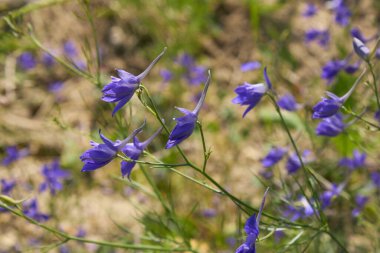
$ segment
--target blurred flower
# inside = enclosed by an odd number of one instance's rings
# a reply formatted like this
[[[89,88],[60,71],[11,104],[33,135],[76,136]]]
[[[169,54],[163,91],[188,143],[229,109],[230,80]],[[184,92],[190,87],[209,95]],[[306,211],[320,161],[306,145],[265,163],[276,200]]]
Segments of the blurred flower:
[[[265,169],[261,171],[260,172],[259,174],[264,178],[268,180],[273,177],[273,172],[267,168],[268,169]]]
[[[135,91],[138,87],[142,80],[150,71],[153,67],[160,59],[166,51],[166,47],[142,73],[136,76],[132,75],[132,74],[120,69],[117,70],[119,78],[115,77],[111,77],[112,81],[108,84],[102,89],[103,95],[102,100],[106,102],[113,103],[118,102],[112,113],[112,116],[125,105],[132,97]]]
[[[36,198],[24,203],[23,208],[23,213],[27,216],[39,222],[43,222],[49,219],[49,215],[43,213],[39,211],[37,200]]]
[[[303,219],[308,217],[314,214],[314,210],[310,204],[304,196],[302,196],[296,201],[292,204],[288,204],[282,211],[283,215],[284,216],[288,218],[292,221],[295,221],[299,219]]]
[[[286,149],[284,148],[278,147],[272,147],[268,154],[263,158],[261,162],[264,168],[270,167],[274,165],[280,161],[283,157],[286,152]]]
[[[81,227],[80,227],[77,232],[76,237],[83,238],[85,237],[87,233],[86,234],[86,230]]]
[[[10,146],[6,147],[6,155],[3,159],[2,164],[5,166],[7,166],[16,161],[28,155],[29,151],[25,147],[25,149],[18,150],[16,146]]]
[[[340,166],[343,166],[348,168],[352,170],[362,167],[365,165],[366,155],[366,153],[361,153],[357,150],[354,150],[353,152],[353,156],[351,159],[346,157],[341,159],[339,163]]]
[[[301,14],[305,17],[311,17],[315,15],[317,11],[317,9],[316,5],[311,3],[307,3],[307,5],[303,13]]]
[[[358,39],[364,43],[368,42],[369,40],[366,39],[361,32],[359,28],[352,28],[351,31],[351,35],[353,38],[357,38]]]
[[[144,142],[140,142],[136,136],[134,138],[133,143],[129,143],[124,146],[121,150],[126,156],[133,160],[138,160],[140,156],[144,150],[153,140],[162,130],[163,128],[162,126],[160,129],[155,132],[152,136],[145,141]],[[128,179],[130,176],[132,170],[136,163],[135,161],[122,161],[121,164],[121,172],[123,177],[127,175]]]
[[[332,60],[328,62],[322,68],[322,72],[321,77],[324,79],[326,79],[328,84],[331,84],[334,79],[338,74],[345,66],[348,63],[344,60]]]
[[[65,84],[61,81],[58,81],[51,83],[48,88],[49,91],[55,94],[59,93],[62,89],[64,85]]]
[[[75,58],[77,55],[78,54],[76,46],[74,42],[70,40],[68,41],[66,41],[63,46],[63,50],[66,55],[70,58]]]
[[[183,76],[187,82],[191,85],[199,85],[207,80],[206,68],[200,65],[196,65],[194,60],[189,54],[185,53],[175,59],[175,62],[179,64],[183,67],[185,68],[185,72]]]
[[[243,114],[243,118],[244,118],[246,114],[258,104],[263,96],[272,86],[267,74],[266,68],[264,68],[264,77],[266,81],[266,83],[252,84],[245,82],[243,85],[239,86],[235,89],[235,93],[237,94],[237,97],[232,100],[232,103],[237,104],[244,105],[248,105],[247,109],[245,110]]]
[[[371,174],[371,178],[374,185],[378,188],[380,188],[380,172],[374,171],[376,172],[372,172]]]
[[[166,69],[162,69],[160,72],[161,77],[163,78],[163,82],[166,83],[170,81],[173,77],[173,76],[172,72]]]
[[[216,216],[217,215],[217,211],[213,208],[207,208],[203,210],[202,211],[202,216],[204,216],[206,218],[212,218]]]
[[[327,190],[322,193],[320,198],[322,207],[323,209],[329,206],[330,206],[331,202],[332,199],[337,196],[341,193],[344,187],[344,184],[340,184],[338,187],[336,184],[332,184],[332,185],[331,189]]]
[[[313,41],[317,41],[318,44],[323,47],[327,47],[330,41],[330,34],[328,30],[327,29],[325,30],[311,29],[305,32],[304,40],[305,38],[305,43],[309,43]]]
[[[353,217],[358,217],[361,212],[368,201],[369,199],[369,197],[361,195],[357,195],[355,199],[356,205],[357,206],[353,209],[352,214]]]
[[[33,54],[29,52],[25,52],[18,56],[17,61],[18,65],[24,70],[28,70],[32,69],[36,67],[37,63]]]
[[[380,110],[379,110],[375,112],[374,117],[380,124]]]
[[[252,61],[244,63],[241,66],[241,71],[244,72],[255,70],[260,68],[261,66],[260,62],[256,61]]]
[[[296,102],[294,96],[289,93],[288,93],[284,95],[277,101],[278,106],[288,111],[295,111],[299,109],[300,107],[300,105]]]
[[[254,253],[256,252],[255,248],[255,244],[260,231],[259,230],[259,224],[261,216],[262,211],[265,203],[265,199],[269,189],[268,187],[267,189],[264,194],[264,195],[259,211],[258,215],[254,214],[247,220],[245,224],[244,229],[247,235],[246,241],[237,249],[235,253]]]
[[[334,11],[335,15],[335,22],[340,25],[342,26],[346,26],[349,24],[351,15],[351,12],[347,6],[345,5],[344,0],[333,0],[329,2],[328,3],[328,7]]]
[[[89,142],[93,148],[86,151],[82,154],[80,158],[84,165],[81,171],[83,172],[88,171],[92,171],[104,166],[113,160],[117,154],[128,142],[131,139],[140,132],[145,125],[145,121],[144,124],[125,139],[123,141],[117,140],[114,142],[106,138],[99,130],[99,134],[104,144],[99,144],[93,141]]]
[[[357,38],[354,37],[353,40],[353,47],[356,54],[361,58],[366,61],[368,59],[370,52],[369,48],[366,47],[362,41]]]
[[[289,156],[289,157],[286,164],[286,168],[288,172],[288,174],[292,174],[298,171],[298,169],[302,166],[301,162],[296,153],[294,153]],[[305,150],[301,156],[302,161],[305,165],[307,156],[311,153],[309,150]]]
[[[338,113],[330,117],[326,118],[325,118],[319,123],[316,129],[316,134],[320,136],[334,137],[338,135],[344,130],[346,126],[343,122],[343,118],[341,114],[339,113]]]
[[[349,74],[352,74],[356,72],[359,68],[360,67],[361,61],[357,61],[356,63],[352,64],[348,64],[344,66],[344,71]]]
[[[48,68],[53,66],[54,64],[55,66],[55,60],[54,58],[50,53],[44,52],[42,56],[42,61],[45,66],[48,67]]]
[[[9,195],[11,191],[12,191],[16,184],[16,182],[17,181],[13,180],[8,181],[4,179],[1,179],[1,194],[5,195]]]
[[[178,122],[174,128],[169,135],[169,139],[164,149],[169,149],[177,145],[187,138],[193,133],[198,116],[198,115],[203,104],[206,96],[209,85],[211,80],[210,81],[211,76],[209,71],[209,75],[204,87],[203,91],[196,107],[192,112],[186,109],[177,107],[176,108],[186,116],[177,118],[173,118]]]
[[[39,191],[42,192],[46,191],[49,188],[51,194],[54,195],[58,191],[62,190],[63,186],[62,181],[70,177],[70,172],[62,169],[61,168],[58,160],[54,160],[50,165],[45,164],[43,167],[41,172],[44,178],[44,182],[40,184]]]

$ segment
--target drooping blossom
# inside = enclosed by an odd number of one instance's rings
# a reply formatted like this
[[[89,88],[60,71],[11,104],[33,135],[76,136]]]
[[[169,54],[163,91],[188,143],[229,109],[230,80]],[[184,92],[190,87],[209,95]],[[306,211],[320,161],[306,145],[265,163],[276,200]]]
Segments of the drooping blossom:
[[[99,130],[99,135],[103,142],[101,145],[93,141],[89,142],[93,147],[82,154],[80,158],[84,165],[81,171],[83,172],[88,171],[92,171],[102,167],[111,162],[116,156],[119,151],[127,144],[129,140],[135,137],[141,131],[145,124],[145,122],[141,127],[137,129],[130,135],[125,139],[123,141],[117,140],[114,142],[105,137]]]
[[[207,92],[211,79],[211,75],[209,71],[209,75],[200,98],[194,110],[190,111],[186,109],[177,107],[176,108],[185,115],[178,118],[174,118],[177,123],[176,125],[169,135],[169,139],[164,149],[169,149],[177,145],[187,138],[193,133],[200,110],[204,102]]]
[[[354,37],[353,40],[353,47],[355,52],[358,56],[364,60],[368,60],[369,54],[370,56],[370,51],[368,47],[366,47],[364,43],[359,39]]]
[[[346,94],[341,97],[339,97],[334,94],[330,92],[326,92],[326,93],[329,98],[327,98],[323,97],[321,101],[316,104],[313,108],[313,118],[325,118],[330,117],[336,114],[342,106],[344,103],[350,96],[353,92],[356,87],[360,82],[362,78],[365,75],[366,71],[365,69],[362,73],[351,88]]]
[[[316,134],[320,136],[333,137],[334,137],[338,135],[345,129],[346,125],[344,124],[342,114],[338,113],[328,118],[323,118],[321,122],[318,125],[316,129]]]
[[[166,51],[166,47],[150,64],[142,73],[136,76],[123,70],[117,68],[118,76],[120,77],[111,77],[111,82],[105,86],[102,90],[103,93],[102,100],[109,103],[117,103],[112,113],[112,116],[125,105],[132,97],[139,86],[141,82],[151,70],[155,64],[159,61]]]
[[[264,73],[265,83],[253,84],[252,84],[245,82],[243,85],[239,86],[235,89],[235,93],[237,94],[237,97],[232,100],[232,103],[237,104],[243,105],[247,105],[248,106],[244,112],[243,114],[243,118],[244,118],[246,114],[258,104],[265,93],[270,89],[271,89],[272,85],[267,74],[266,68],[264,68]]]
[[[264,208],[265,200],[269,189],[268,187],[266,191],[265,191],[263,199],[258,214],[254,214],[250,217],[248,219],[245,224],[244,229],[247,235],[247,237],[245,241],[242,245],[238,247],[235,253],[255,253],[256,251],[256,241],[260,231],[259,228],[259,224],[263,208]]]
[[[140,142],[136,136],[133,139],[133,143],[129,143],[124,146],[121,150],[127,157],[133,160],[134,161],[122,161],[121,163],[121,167],[122,177],[127,176],[129,179],[132,170],[136,163],[135,160],[138,160],[140,156],[144,150],[162,130],[163,128],[162,126],[160,129],[155,132],[152,136],[145,141],[144,142]]]

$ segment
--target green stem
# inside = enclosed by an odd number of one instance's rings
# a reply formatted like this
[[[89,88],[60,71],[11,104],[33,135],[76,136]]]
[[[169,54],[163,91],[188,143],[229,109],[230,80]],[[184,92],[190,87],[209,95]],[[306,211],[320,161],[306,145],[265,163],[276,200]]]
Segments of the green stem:
[[[267,94],[268,96],[271,100],[279,116],[280,116],[281,122],[291,142],[293,148],[300,162],[302,169],[304,173],[307,184],[312,193],[315,202],[319,213],[319,217],[322,218],[322,221],[325,222],[325,217],[320,205],[319,198],[318,194],[314,188],[310,178],[311,177],[315,178],[313,176],[306,167],[304,163],[300,152],[291,134],[289,129],[283,116],[280,108],[277,103],[276,99],[272,93],[268,92]],[[299,185],[304,195],[310,206],[313,207],[313,205],[311,201],[306,194],[306,193],[302,188],[300,184]]]
[[[107,246],[115,248],[129,249],[140,250],[152,250],[156,251],[175,252],[194,252],[194,250],[185,248],[168,248],[152,245],[131,244],[117,243],[105,241],[95,240],[79,237],[73,236],[43,224],[42,224],[35,220],[25,215],[21,212],[13,209],[4,204],[0,203],[0,207],[4,208],[13,214],[20,217],[37,226],[47,231],[68,241],[71,240],[81,242],[94,244],[103,246]]]
[[[376,75],[375,75],[372,63],[369,61],[367,61],[367,63],[369,67],[369,69],[371,73],[373,80],[374,91],[375,93],[376,99],[378,110],[380,110],[380,101],[378,89],[376,79]]]
[[[197,120],[197,124],[200,130],[202,143],[204,159],[203,161],[202,172],[205,173],[207,162],[209,158],[210,154],[210,152],[207,152],[206,146],[205,139],[203,131],[202,124],[198,121]]]

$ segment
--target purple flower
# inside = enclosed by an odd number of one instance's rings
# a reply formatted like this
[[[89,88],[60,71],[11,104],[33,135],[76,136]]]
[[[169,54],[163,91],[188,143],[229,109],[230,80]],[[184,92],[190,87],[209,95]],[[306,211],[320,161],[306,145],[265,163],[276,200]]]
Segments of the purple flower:
[[[63,50],[66,55],[70,58],[75,58],[77,55],[78,54],[76,46],[74,42],[70,40],[68,41],[66,41],[63,46]]]
[[[274,147],[269,151],[269,153],[263,159],[261,162],[264,168],[267,168],[272,166],[279,162],[283,157],[286,152],[286,149],[284,148],[278,147],[280,148]]]
[[[309,3],[308,3],[303,13],[301,14],[305,17],[311,17],[315,15],[317,11],[317,8],[315,4]]]
[[[360,82],[365,73],[365,71],[363,71],[351,88],[346,94],[341,97],[339,97],[334,94],[330,92],[326,92],[327,96],[329,96],[329,98],[322,98],[322,101],[318,102],[313,108],[313,118],[325,118],[330,117],[336,114],[339,110],[343,104],[350,96],[353,92],[356,87]]]
[[[374,185],[378,188],[380,188],[380,172],[374,171],[376,172],[372,172],[371,174],[371,178]]]
[[[17,61],[18,65],[24,70],[29,70],[35,68],[35,67],[37,63],[33,54],[29,52],[25,52],[18,56]]]
[[[252,61],[244,63],[241,66],[241,71],[244,72],[255,70],[259,69],[261,66],[260,62],[256,61]]]
[[[1,184],[1,194],[7,195],[11,194],[10,193],[16,185],[16,181],[14,180],[6,181],[8,180],[2,179],[0,180]]]
[[[346,5],[345,6],[344,0],[332,0],[334,1],[330,1],[329,6],[334,12],[335,14],[335,22],[338,24],[342,26],[346,26],[349,24],[351,15],[351,12]]]
[[[27,216],[39,222],[43,222],[48,220],[50,216],[39,211],[37,199],[33,199],[28,202],[25,203],[23,207],[23,213]]]
[[[326,79],[328,84],[331,84],[334,79],[338,74],[345,66],[348,63],[344,60],[333,60],[328,62],[327,62],[325,66],[322,67],[322,72],[321,77],[324,79]]]
[[[330,41],[330,34],[328,30],[321,30],[315,29],[311,29],[307,31],[306,32],[304,37],[306,43],[309,43],[313,41],[317,41],[318,44],[323,47],[327,47]]]
[[[292,221],[295,221],[299,219],[303,219],[308,217],[314,214],[314,212],[313,208],[304,196],[303,196],[297,200],[293,205],[289,204],[285,208],[282,212],[284,216],[288,218]]]
[[[193,112],[183,108],[175,107],[185,115],[183,117],[175,118],[177,122],[176,126],[174,128],[170,134],[169,139],[164,149],[169,149],[177,145],[187,138],[193,133],[200,110],[204,102],[210,82],[211,75],[209,71],[209,75],[202,93],[197,105]]]
[[[323,192],[320,198],[322,206],[323,209],[331,205],[331,200],[335,197],[339,195],[342,191],[344,186],[344,184],[340,184],[338,187],[336,184],[333,184],[331,188],[331,189],[328,190]]]
[[[344,67],[344,71],[349,74],[353,74],[354,73],[359,69],[361,62],[359,61],[355,62],[357,63],[352,64],[348,64]]]
[[[50,165],[44,165],[41,172],[44,178],[44,182],[40,185],[39,189],[40,193],[45,191],[49,188],[51,194],[54,195],[58,191],[62,190],[63,186],[62,181],[70,177],[70,172],[62,169],[61,168],[58,160],[54,160]]]
[[[353,40],[353,47],[356,54],[361,58],[366,61],[368,58],[370,54],[370,52],[369,48],[366,47],[362,41],[357,38],[354,37]]]
[[[374,117],[380,124],[380,110],[379,110],[375,112]]]
[[[119,102],[118,103],[111,114],[113,115],[125,105],[132,97],[135,91],[139,86],[143,78],[147,77],[146,76],[157,62],[158,62],[165,52],[166,47],[151,63],[142,73],[136,76],[123,70],[117,69],[119,78],[115,77],[111,77],[111,82],[105,86],[102,90],[103,93],[102,100],[106,102],[113,103]]]
[[[176,62],[185,68],[185,72],[183,76],[187,82],[191,85],[198,85],[207,80],[206,68],[202,66],[198,65],[196,65],[194,60],[189,54],[185,53],[184,53],[176,59]]]
[[[319,123],[316,129],[316,134],[321,136],[334,137],[340,134],[345,128],[346,127],[343,121],[342,114],[338,113],[330,117],[326,118],[325,118]]]
[[[99,130],[99,134],[104,144],[99,144],[93,141],[89,142],[94,147],[86,151],[82,154],[80,158],[84,165],[81,171],[83,172],[88,171],[92,171],[104,166],[110,162],[115,158],[117,154],[128,142],[131,139],[141,131],[145,124],[145,122],[141,127],[137,129],[129,136],[123,141],[117,140],[114,142],[106,138]]]
[[[61,81],[58,81],[51,83],[48,88],[49,91],[55,94],[59,93],[62,89],[64,87],[64,83]]]
[[[295,111],[299,109],[300,107],[300,105],[296,102],[294,96],[289,93],[288,93],[283,96],[277,101],[278,106],[288,111]]]
[[[289,157],[286,164],[286,168],[288,172],[288,174],[292,174],[298,171],[301,166],[302,166],[301,162],[296,153],[294,153],[289,156]],[[310,153],[310,151],[309,150],[305,150],[301,156],[302,161],[305,163],[305,160]]]
[[[153,134],[150,138],[143,142],[140,142],[136,136],[134,138],[133,143],[129,143],[124,146],[121,150],[125,155],[135,161],[122,161],[121,164],[121,172],[123,177],[127,176],[129,179],[132,170],[136,163],[135,160],[138,160],[141,154],[144,150],[153,140],[162,130],[163,128],[162,126],[160,129]]]
[[[7,166],[16,161],[28,155],[29,151],[26,149],[24,149],[18,150],[16,146],[8,146],[6,149],[6,155],[3,159],[2,164],[5,166]]]
[[[264,195],[259,211],[258,215],[254,214],[250,217],[248,219],[245,224],[244,229],[247,235],[246,241],[234,252],[236,253],[254,253],[256,252],[255,248],[255,244],[260,231],[259,230],[259,224],[261,216],[262,211],[265,203],[266,196],[268,192],[269,188],[268,187],[266,191],[265,191]]]
[[[162,69],[160,72],[161,77],[163,78],[163,82],[166,83],[170,81],[173,77],[173,76],[172,72],[166,69]]]
[[[365,206],[369,199],[369,197],[361,195],[357,195],[355,199],[356,205],[357,206],[353,209],[352,214],[353,217],[358,217],[361,212]]]
[[[357,38],[358,39],[364,43],[368,42],[369,40],[366,39],[363,35],[359,29],[360,28],[352,28],[351,30],[351,34],[353,38]]]
[[[213,208],[207,208],[202,211],[202,216],[204,216],[206,218],[212,218],[216,216],[217,215],[217,211]]]
[[[232,100],[232,103],[237,104],[244,105],[248,105],[247,109],[245,110],[243,114],[243,118],[244,118],[246,114],[258,104],[263,96],[272,86],[267,74],[266,68],[264,68],[264,76],[266,83],[252,84],[245,82],[243,85],[239,86],[235,89],[235,93],[237,94],[237,97]]]
[[[348,168],[352,170],[362,167],[365,165],[366,155],[366,153],[361,153],[357,150],[353,150],[353,155],[351,159],[346,157],[341,159],[341,160],[339,163],[340,166],[343,166]]]
[[[55,64],[55,60],[53,56],[50,53],[44,52],[42,56],[42,61],[45,66],[49,68],[53,66]]]

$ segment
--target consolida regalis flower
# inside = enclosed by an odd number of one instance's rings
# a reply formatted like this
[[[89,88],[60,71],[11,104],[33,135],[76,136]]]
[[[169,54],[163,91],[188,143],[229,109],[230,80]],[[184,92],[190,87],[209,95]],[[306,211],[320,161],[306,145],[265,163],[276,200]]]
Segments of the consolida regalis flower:
[[[342,114],[338,113],[330,117],[326,118],[325,118],[319,123],[316,129],[316,134],[320,136],[334,137],[338,135],[344,130],[346,126],[343,121]]]
[[[90,142],[93,148],[88,150],[84,152],[80,158],[84,164],[84,165],[81,171],[83,172],[88,171],[92,171],[104,166],[113,160],[116,156],[119,151],[127,144],[129,140],[135,137],[138,133],[142,131],[142,129],[145,125],[145,121],[141,127],[137,129],[129,136],[123,141],[117,140],[114,142],[105,137],[99,130],[99,134],[104,144],[99,144],[92,141]]]
[[[248,105],[247,109],[243,112],[243,117],[252,109],[258,104],[263,96],[268,90],[272,88],[272,85],[267,75],[266,67],[265,69],[264,67],[264,72],[265,84],[263,83],[256,84],[252,84],[245,82],[243,85],[239,86],[235,89],[235,93],[237,93],[237,97],[232,100],[232,103],[237,104],[244,105]]]
[[[360,82],[362,78],[366,72],[366,70],[365,69],[362,73],[351,88],[346,94],[341,97],[339,97],[334,94],[330,92],[326,91],[326,93],[329,98],[322,98],[322,101],[318,102],[313,108],[313,118],[327,118],[332,116],[336,114],[342,106],[344,103],[350,96],[353,92],[356,87]]]
[[[202,93],[197,105],[193,112],[183,108],[176,107],[179,111],[183,113],[185,116],[174,119],[178,122],[172,131],[169,136],[169,139],[167,143],[165,149],[169,149],[177,145],[187,138],[193,133],[198,116],[198,115],[203,104],[207,93],[208,88],[210,83],[211,77],[210,71]]]
[[[144,150],[153,140],[162,130],[163,128],[162,126],[160,129],[155,132],[152,136],[145,141],[144,142],[140,142],[136,136],[134,137],[133,142],[134,143],[129,143],[124,146],[121,150],[126,156],[133,160],[138,160],[141,154]],[[132,170],[136,163],[135,161],[122,161],[121,164],[121,169],[122,175],[123,177],[127,175],[129,179]]]
[[[151,63],[142,73],[136,76],[123,70],[117,69],[118,74],[119,78],[115,77],[111,77],[111,82],[105,86],[102,90],[103,93],[102,100],[106,102],[113,103],[118,102],[111,115],[113,115],[119,110],[130,100],[142,81],[150,71],[153,67],[160,59],[164,55],[166,47]]]
[[[253,214],[246,222],[244,229],[247,235],[246,241],[234,252],[236,253],[254,253],[256,252],[255,248],[255,244],[258,236],[259,234],[259,224],[261,216],[262,211],[265,203],[266,196],[268,192],[269,188],[265,191],[263,199],[257,216],[256,218],[256,214]]]

